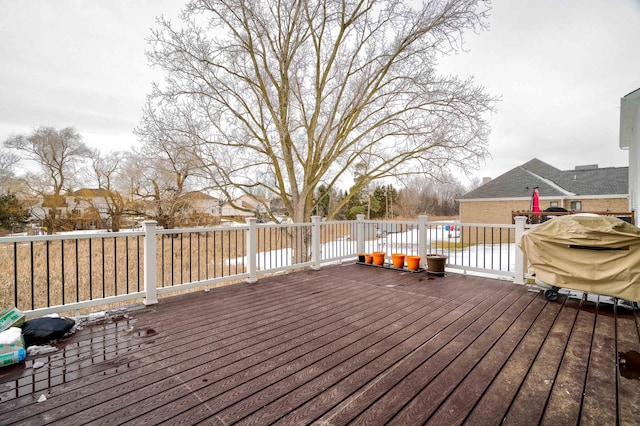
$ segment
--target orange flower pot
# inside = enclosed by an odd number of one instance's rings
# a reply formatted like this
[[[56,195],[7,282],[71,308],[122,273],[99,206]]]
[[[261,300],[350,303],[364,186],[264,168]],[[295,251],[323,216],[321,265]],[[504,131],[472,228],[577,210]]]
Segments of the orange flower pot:
[[[408,270],[416,271],[420,268],[420,264],[421,258],[420,256],[406,256],[406,261]]]
[[[368,264],[372,264],[373,262],[373,255],[369,254],[365,254],[365,263]]]
[[[393,267],[396,268],[400,268],[400,269],[404,267],[405,259],[405,254],[396,253],[391,255],[392,259]]]
[[[386,254],[385,252],[374,252],[372,253],[373,257],[373,264],[380,266],[384,265],[385,258]]]

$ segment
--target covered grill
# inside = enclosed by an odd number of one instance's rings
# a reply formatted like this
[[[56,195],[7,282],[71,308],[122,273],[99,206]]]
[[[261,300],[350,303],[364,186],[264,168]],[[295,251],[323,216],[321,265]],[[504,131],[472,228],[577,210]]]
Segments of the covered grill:
[[[576,214],[557,217],[525,232],[519,243],[530,265],[530,272],[536,275],[536,279],[551,286],[544,294],[550,300],[557,300],[559,287],[611,296],[635,302],[640,301],[640,228],[614,217]]]

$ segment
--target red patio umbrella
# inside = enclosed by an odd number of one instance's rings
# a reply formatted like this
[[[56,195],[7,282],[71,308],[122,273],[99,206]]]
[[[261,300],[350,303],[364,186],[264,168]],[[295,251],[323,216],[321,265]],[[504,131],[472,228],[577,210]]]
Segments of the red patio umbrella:
[[[541,211],[539,203],[539,192],[538,187],[535,187],[533,191],[532,200],[532,211],[535,212],[539,212]]]
[[[538,223],[540,218],[541,217],[535,213],[537,213],[541,212],[540,206],[539,203],[539,192],[538,187],[533,188],[532,201],[532,212],[534,213],[533,217],[533,221],[534,223]]]

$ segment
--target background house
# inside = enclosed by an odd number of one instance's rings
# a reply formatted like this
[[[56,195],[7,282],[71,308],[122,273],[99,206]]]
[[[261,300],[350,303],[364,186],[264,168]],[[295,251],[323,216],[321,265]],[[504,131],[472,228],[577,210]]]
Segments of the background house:
[[[106,189],[96,188],[82,188],[65,196],[67,205],[66,216],[72,224],[73,229],[85,229],[89,230],[105,228],[109,226],[108,204],[107,200],[109,193]]]
[[[467,193],[458,200],[460,204],[460,219],[462,223],[512,223],[512,211],[531,211],[533,189],[538,186],[540,195],[540,208],[543,210],[549,207],[561,207],[570,211],[629,212],[629,198],[628,167],[616,167],[600,168],[596,165],[577,166],[572,170],[560,170],[536,158],[535,158],[519,166]]]
[[[270,211],[270,201],[262,197],[246,194],[230,202],[224,203],[221,208],[221,216],[228,218],[233,218],[260,217],[266,214]]]
[[[184,218],[182,225],[199,226],[218,224],[220,220],[221,203],[219,199],[201,191],[193,191],[183,194],[180,198],[182,210],[181,214]]]
[[[47,218],[56,217],[57,226],[66,231],[75,230],[92,230],[109,227],[108,205],[106,200],[107,190],[83,188],[61,196],[49,195],[33,199],[30,203],[31,216],[30,221],[34,227],[49,227],[51,223],[45,223]],[[55,215],[52,210],[56,210]]]

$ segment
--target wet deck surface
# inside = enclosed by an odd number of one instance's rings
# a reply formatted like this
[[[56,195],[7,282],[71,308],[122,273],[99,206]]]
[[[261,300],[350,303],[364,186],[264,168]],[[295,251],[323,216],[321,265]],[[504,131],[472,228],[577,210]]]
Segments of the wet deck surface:
[[[365,424],[369,425],[462,424],[640,424],[639,312],[597,296],[580,299],[562,296],[558,302],[547,302],[541,294],[509,282],[455,274],[440,277],[355,265],[344,265],[262,279],[257,284],[244,284],[165,299],[158,305],[134,311],[112,323],[92,325],[57,343],[58,352],[28,358],[24,364],[0,369],[0,424],[59,424],[63,425],[170,424]],[[45,365],[33,369],[34,361]]]

